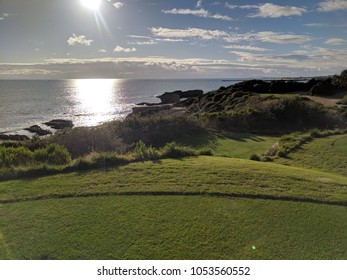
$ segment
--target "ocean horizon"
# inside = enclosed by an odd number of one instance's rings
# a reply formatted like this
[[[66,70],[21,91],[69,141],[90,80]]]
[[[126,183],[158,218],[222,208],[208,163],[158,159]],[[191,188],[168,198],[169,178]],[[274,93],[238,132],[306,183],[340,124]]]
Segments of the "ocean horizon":
[[[178,90],[189,90],[200,89],[205,93],[217,89],[222,86],[228,86],[236,83],[240,79],[76,79],[54,80],[0,80],[0,134],[31,134],[23,129],[35,125],[45,127],[42,123],[55,119],[64,119],[73,121],[75,127],[94,126],[109,121],[123,118],[132,112],[132,108],[138,103],[144,102],[159,103],[157,96],[167,92]]]

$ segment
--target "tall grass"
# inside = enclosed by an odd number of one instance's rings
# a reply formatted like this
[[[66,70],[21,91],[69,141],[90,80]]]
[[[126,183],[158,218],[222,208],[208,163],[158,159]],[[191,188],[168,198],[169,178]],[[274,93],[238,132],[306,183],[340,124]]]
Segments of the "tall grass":
[[[316,129],[312,129],[305,133],[297,132],[285,135],[281,137],[276,149],[272,149],[266,153],[269,156],[273,156],[275,155],[279,157],[283,157],[283,158],[287,157],[289,153],[299,148],[303,145],[311,141],[316,138],[319,138],[346,133],[346,130],[341,129],[329,130],[321,130],[314,128]]]

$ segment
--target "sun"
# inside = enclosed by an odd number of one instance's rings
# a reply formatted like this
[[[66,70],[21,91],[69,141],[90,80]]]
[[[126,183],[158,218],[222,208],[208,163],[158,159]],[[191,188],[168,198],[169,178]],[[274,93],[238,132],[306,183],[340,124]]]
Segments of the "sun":
[[[98,10],[100,5],[101,0],[80,0],[83,6],[89,9],[94,10]]]

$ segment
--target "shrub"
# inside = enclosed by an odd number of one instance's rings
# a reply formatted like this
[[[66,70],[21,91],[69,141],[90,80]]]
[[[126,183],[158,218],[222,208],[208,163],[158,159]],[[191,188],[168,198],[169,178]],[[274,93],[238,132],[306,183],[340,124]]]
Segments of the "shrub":
[[[161,157],[164,158],[176,158],[190,156],[194,156],[198,155],[198,151],[192,148],[179,145],[175,142],[169,142],[171,143],[167,143],[161,150]]]
[[[288,153],[284,148],[280,148],[277,152],[277,156],[284,158],[286,158]]]
[[[0,147],[0,166],[3,167],[7,167],[25,165],[31,164],[33,161],[33,153],[28,149],[24,147]]]
[[[261,161],[261,159],[259,155],[257,154],[253,154],[250,156],[250,160],[257,161]]]
[[[151,146],[146,146],[144,142],[140,140],[140,141],[137,142],[135,148],[131,154],[134,160],[155,160],[159,158],[159,155],[158,150],[157,150]]]
[[[45,163],[53,165],[63,165],[68,164],[72,162],[71,156],[66,148],[57,144],[51,144],[46,147],[34,151],[34,160],[40,163]]]

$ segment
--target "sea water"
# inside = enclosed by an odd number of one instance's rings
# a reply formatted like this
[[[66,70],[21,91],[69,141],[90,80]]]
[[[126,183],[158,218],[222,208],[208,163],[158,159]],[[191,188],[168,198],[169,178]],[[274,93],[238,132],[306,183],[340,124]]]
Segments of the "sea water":
[[[171,91],[200,89],[206,92],[217,89],[222,86],[227,86],[236,82],[214,79],[176,80],[138,80],[116,79],[80,79],[76,80],[0,80],[0,133],[18,133],[23,132],[23,129],[36,124],[42,126],[42,123],[54,119],[63,119],[72,120],[75,126],[94,126],[107,121],[123,118],[131,112],[136,103],[145,102],[151,102],[156,103],[160,101],[156,96]]]

